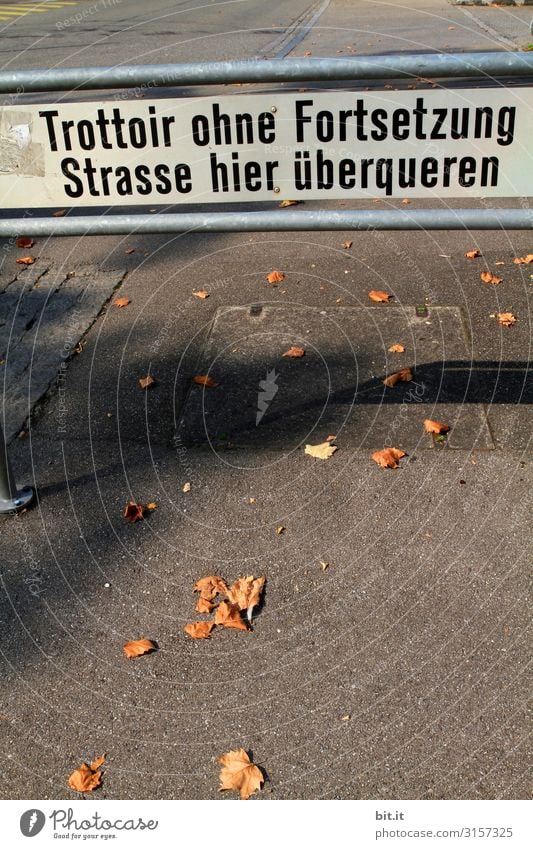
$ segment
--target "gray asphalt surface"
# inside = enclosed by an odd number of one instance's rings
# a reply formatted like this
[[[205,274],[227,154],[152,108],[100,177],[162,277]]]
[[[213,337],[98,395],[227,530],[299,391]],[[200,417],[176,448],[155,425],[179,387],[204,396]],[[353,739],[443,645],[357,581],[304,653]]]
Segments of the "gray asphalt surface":
[[[129,270],[118,291],[132,301],[125,309],[103,308],[61,382],[38,406],[26,437],[10,444],[18,478],[39,485],[36,508],[1,521],[2,583],[0,614],[2,797],[76,799],[65,779],[80,762],[108,753],[104,783],[94,798],[219,798],[217,756],[239,746],[249,749],[269,777],[257,799],[358,798],[527,798],[527,569],[531,546],[528,507],[531,482],[531,384],[526,381],[531,337],[529,302],[532,266],[513,265],[512,258],[533,252],[530,233],[438,233],[222,235],[39,240],[33,251],[62,269],[77,265]],[[455,412],[484,426],[457,432],[460,448],[432,445],[412,418],[399,446],[408,453],[397,470],[381,470],[370,459],[371,443],[361,438],[346,400],[347,423],[336,432],[338,450],[328,462],[314,460],[294,445],[295,422],[265,423],[264,434],[244,445],[232,433],[231,405],[222,393],[222,445],[190,446],[174,438],[180,421],[195,412],[190,379],[207,359],[210,326],[218,309],[256,304],[282,309],[289,325],[297,311],[355,309],[363,328],[353,343],[375,349],[375,376],[391,362],[385,338],[377,338],[386,304],[370,304],[369,289],[389,290],[401,315],[396,328],[407,348],[404,365],[414,364],[418,326],[406,340],[405,317],[427,303],[429,322],[446,306],[462,319],[441,335],[439,351],[444,358],[461,354],[476,379],[466,387],[463,375],[426,401],[435,420]],[[90,18],[59,33],[60,11],[10,23],[2,64],[22,68],[42,65],[222,58],[280,53],[292,23],[313,15],[310,3],[280,3],[152,4],[149,13],[134,1],[97,10]],[[476,22],[479,17],[503,38],[521,39],[527,9],[470,9],[474,22],[459,8],[434,0],[403,5],[333,1],[293,52],[332,55],[350,45],[363,52],[403,49],[502,49],[502,43]],[[264,603],[249,634],[219,629],[206,641],[191,641],[182,626],[195,619],[193,582],[212,572],[232,581],[242,574],[267,575]],[[349,359],[313,323],[313,343],[340,387],[352,386]],[[243,322],[249,355],[240,365],[243,385],[280,345],[279,328],[269,325],[267,345],[255,348],[248,322]],[[375,405],[381,427],[401,431],[404,406],[385,397]],[[140,637],[153,638],[160,650],[130,662],[121,655],[123,642]],[[159,505],[141,523],[125,524],[121,511],[130,497]],[[503,284],[485,287],[478,274],[498,262]],[[326,418],[311,417],[310,443],[327,438]],[[514,328],[499,327],[494,313],[511,310],[519,319]],[[317,401],[316,384],[302,378],[297,397]],[[280,286],[270,287],[264,276],[276,267],[287,274]],[[16,250],[4,251],[3,275],[15,269]],[[136,381],[150,372],[157,385],[143,393]],[[476,246],[483,257],[469,262],[463,254]],[[201,301],[191,293],[203,289],[211,296]],[[229,350],[222,362],[237,368]]]

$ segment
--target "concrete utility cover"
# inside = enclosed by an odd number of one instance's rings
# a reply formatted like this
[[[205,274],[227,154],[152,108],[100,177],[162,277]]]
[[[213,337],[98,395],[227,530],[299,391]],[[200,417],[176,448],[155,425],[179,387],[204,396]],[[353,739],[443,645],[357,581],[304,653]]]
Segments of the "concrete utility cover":
[[[453,427],[445,443],[450,448],[493,448],[483,404],[482,386],[475,380],[463,317],[457,307],[434,307],[421,317],[415,308],[384,305],[365,308],[339,307],[322,310],[314,307],[257,305],[219,309],[195,373],[209,376],[220,385],[212,389],[192,382],[177,435],[182,445],[210,444],[216,451],[224,447],[278,448],[285,453],[304,443],[318,443],[335,434],[340,447],[374,449],[392,445],[410,451],[435,444],[423,430],[423,418],[438,419]],[[388,388],[383,385],[383,377],[406,367],[412,367],[415,380]],[[305,355],[297,360],[282,356],[292,346],[304,347]],[[405,353],[389,353],[387,349],[397,342],[405,346]]]

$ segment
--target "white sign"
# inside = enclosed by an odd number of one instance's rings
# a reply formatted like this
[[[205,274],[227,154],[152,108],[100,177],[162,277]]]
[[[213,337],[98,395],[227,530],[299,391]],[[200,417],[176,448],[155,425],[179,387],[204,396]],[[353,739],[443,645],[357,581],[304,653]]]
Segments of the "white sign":
[[[515,197],[533,195],[532,141],[533,137],[533,88],[358,92],[347,91],[251,94],[210,97],[2,107],[0,111],[0,201],[3,208],[215,203],[299,199]]]

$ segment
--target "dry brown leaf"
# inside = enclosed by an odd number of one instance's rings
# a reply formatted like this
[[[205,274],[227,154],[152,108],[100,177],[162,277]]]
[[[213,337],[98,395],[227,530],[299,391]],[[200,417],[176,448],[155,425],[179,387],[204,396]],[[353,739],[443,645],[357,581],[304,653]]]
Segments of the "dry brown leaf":
[[[56,211],[52,214],[54,218],[55,217],[62,217],[66,215],[66,210],[64,209]]]
[[[35,263],[35,257],[31,256],[24,256],[26,257],[21,257],[16,259],[16,264],[29,265]]]
[[[210,388],[215,388],[220,385],[208,375],[197,375],[193,377],[193,381],[197,384]]]
[[[220,791],[231,790],[238,791],[242,800],[246,800],[255,792],[261,788],[262,783],[264,783],[264,776],[260,769],[252,763],[248,755],[244,749],[240,749],[231,751],[219,757],[219,762],[222,766],[220,773]]]
[[[393,296],[385,292],[378,290],[371,290],[368,294],[368,296],[372,301],[377,302],[389,302]]]
[[[237,606],[239,610],[247,610],[247,620],[251,622],[253,608],[260,603],[261,595],[266,579],[264,576],[256,578],[252,576],[244,576],[235,581],[228,591],[228,595],[230,602]]]
[[[196,612],[208,614],[212,612],[212,611],[216,606],[216,604],[200,596],[197,601],[195,608]]]
[[[297,205],[301,203],[301,201],[297,200],[283,200],[278,204],[279,208],[286,208],[292,206]]]
[[[125,250],[125,254],[129,255],[135,252],[135,248],[129,248]]]
[[[327,442],[331,442],[336,440],[336,435],[328,435],[325,441]]]
[[[325,460],[330,458],[334,454],[337,449],[337,446],[332,445],[330,440],[323,443],[315,445],[306,444],[304,453],[316,458]]]
[[[226,601],[221,602],[216,611],[215,616],[214,623],[229,628],[246,631],[248,630],[248,625],[242,618],[238,605]]]
[[[156,384],[156,380],[150,375],[144,376],[146,377],[139,378],[138,382],[141,389],[146,390],[150,388]]]
[[[469,259],[473,259],[481,256],[481,253],[479,249],[474,249],[465,253],[465,257]]]
[[[393,388],[398,382],[410,382],[413,378],[413,374],[411,368],[404,368],[395,373],[388,376],[383,380],[383,384],[389,388]]]
[[[189,623],[184,627],[184,631],[192,638],[197,639],[205,639],[209,637],[211,632],[215,626],[215,622],[204,621],[196,622]]]
[[[102,773],[100,768],[105,761],[105,755],[102,755],[90,764],[84,762],[69,776],[68,781],[69,787],[77,792],[89,792],[99,787],[102,783]]]
[[[228,589],[226,584],[222,578],[215,575],[211,575],[198,580],[195,584],[193,589],[200,594],[201,597],[211,602],[216,596],[218,594],[228,597]]]
[[[151,652],[157,650],[157,645],[149,639],[145,638],[127,642],[123,647],[124,654],[128,659],[137,657]]]
[[[146,506],[146,508],[150,510],[154,510],[158,508],[158,504],[154,502],[149,502]]]
[[[483,271],[480,276],[482,281],[487,284],[497,285],[502,282],[502,278],[495,275],[488,271]]]
[[[123,516],[128,522],[133,523],[143,518],[145,509],[143,505],[133,500],[130,500],[124,509]]]
[[[424,427],[427,433],[431,433],[440,435],[445,433],[450,430],[450,426],[442,422],[437,421],[429,419],[425,419],[423,423],[424,423]]]
[[[16,240],[16,246],[19,248],[27,249],[32,247],[34,244],[34,240],[29,237],[18,237]]]
[[[121,298],[117,298],[113,301],[113,305],[119,308],[121,308],[125,307],[131,303],[130,299],[126,297],[119,297]]]
[[[500,325],[507,327],[515,326],[517,320],[516,316],[510,312],[505,313],[497,313],[497,319]]]
[[[276,529],[276,533],[279,535],[283,534],[285,531],[285,527],[283,526],[278,526]]]
[[[406,205],[411,203],[411,200],[407,198],[404,198],[401,203]]]
[[[379,451],[375,451],[371,456],[374,461],[382,468],[399,468],[399,460],[407,454],[400,449],[390,447]]]
[[[305,57],[311,56],[312,54],[312,52],[310,51],[305,51],[303,55]]]
[[[185,494],[191,490],[191,483],[189,482],[187,482],[183,485],[182,490]]]
[[[395,343],[388,348],[388,351],[394,353],[403,353],[405,352],[405,348],[402,344],[398,343]]]
[[[285,274],[278,270],[274,270],[266,276],[266,280],[272,285],[276,285],[281,282],[285,279]]]
[[[353,243],[353,241],[352,240],[348,240],[344,242],[343,241],[342,247],[345,249],[349,249],[352,247]]]
[[[513,263],[516,264],[528,264],[533,263],[533,254],[529,254],[524,257],[516,257],[513,259]]]
[[[193,291],[192,294],[196,297],[200,299],[206,299],[209,297],[209,293],[207,291],[203,290],[198,290],[200,291]]]
[[[298,346],[292,346],[282,354],[283,357],[294,358],[299,358],[303,357],[305,353],[305,348]]]

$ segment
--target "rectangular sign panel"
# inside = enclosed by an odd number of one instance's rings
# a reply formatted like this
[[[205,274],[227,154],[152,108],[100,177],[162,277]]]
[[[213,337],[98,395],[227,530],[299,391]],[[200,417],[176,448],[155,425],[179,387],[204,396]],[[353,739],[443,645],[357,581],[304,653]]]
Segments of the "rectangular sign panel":
[[[347,91],[253,94],[193,98],[6,106],[0,109],[0,201],[3,208],[217,203],[299,199],[514,197],[533,196],[533,88],[358,92]]]

